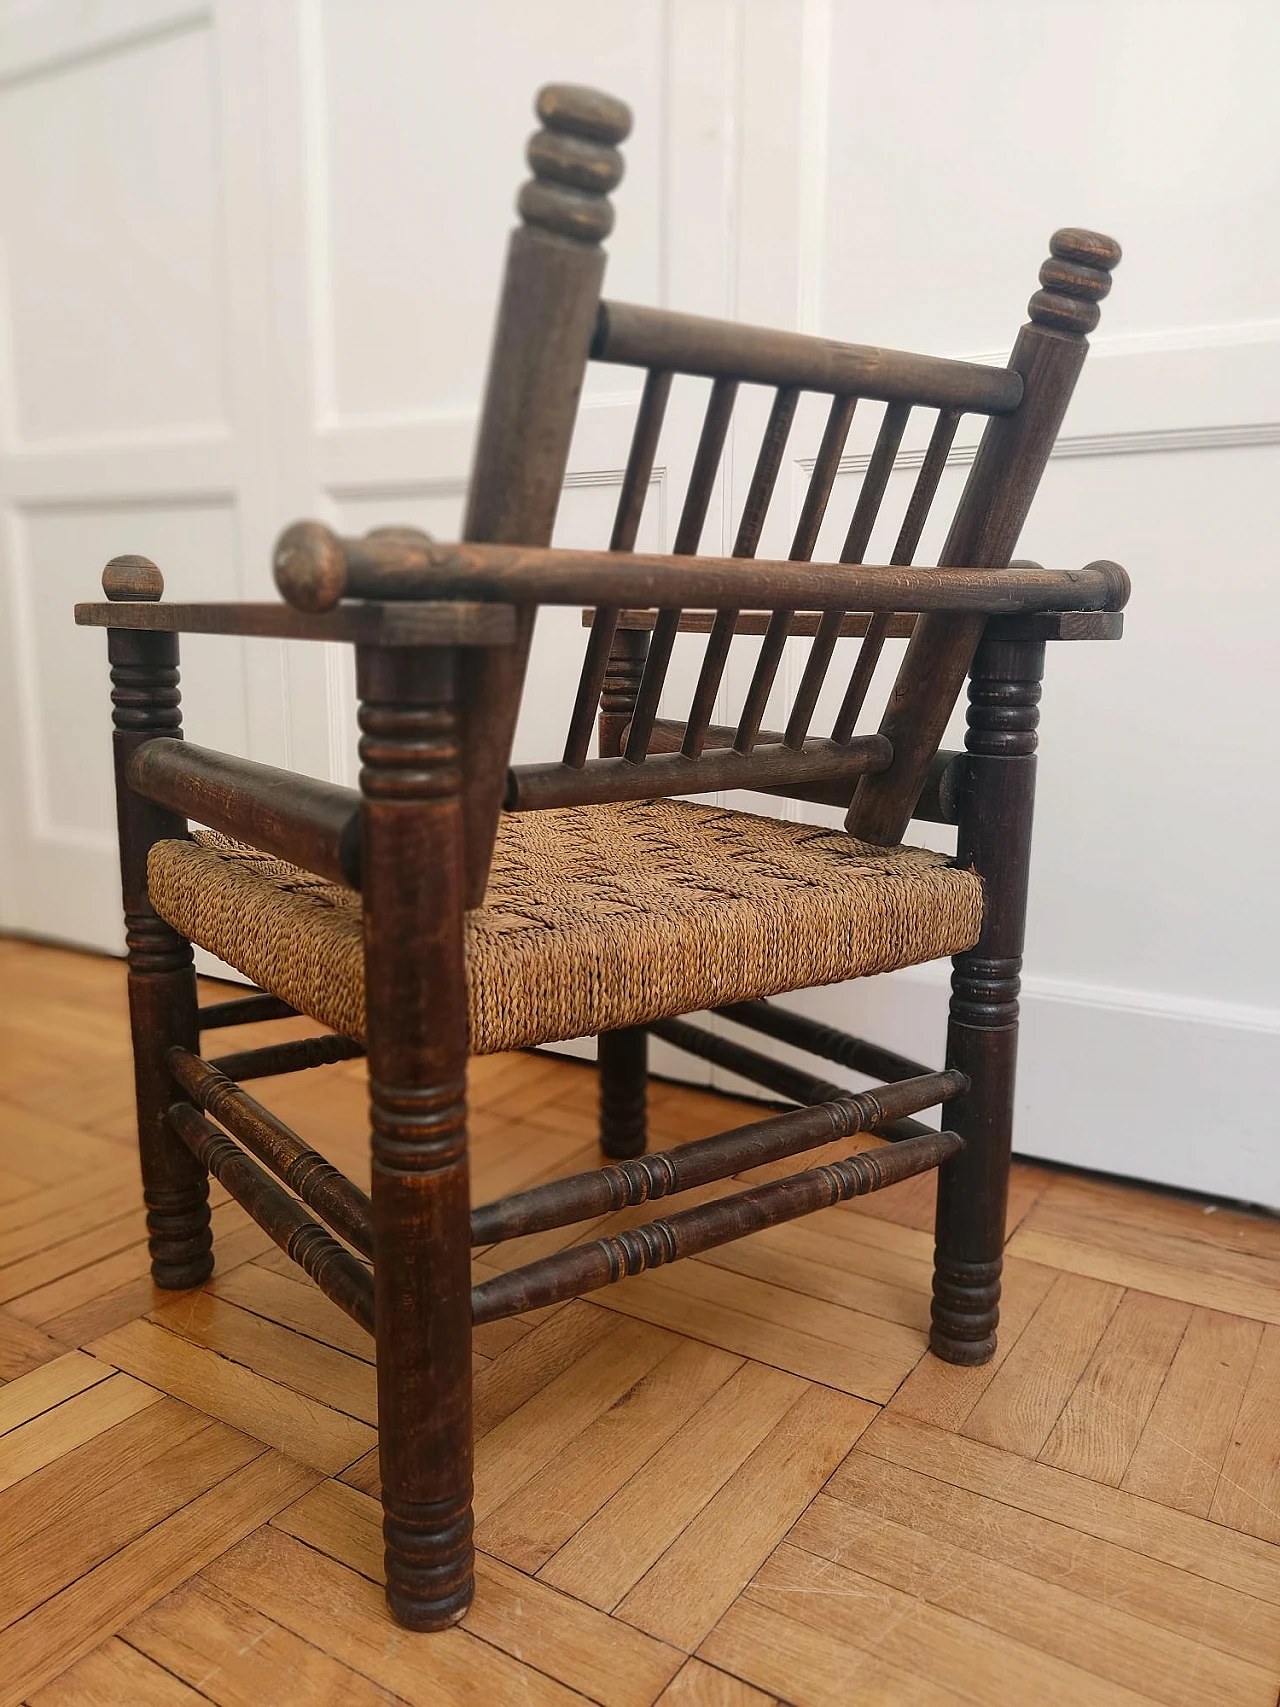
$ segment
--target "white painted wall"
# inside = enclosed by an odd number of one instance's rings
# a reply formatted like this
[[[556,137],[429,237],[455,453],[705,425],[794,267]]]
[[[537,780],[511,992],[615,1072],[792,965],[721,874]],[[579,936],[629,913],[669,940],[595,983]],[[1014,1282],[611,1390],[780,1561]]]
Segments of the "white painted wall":
[[[637,112],[606,288],[614,295],[940,353],[1003,359],[1054,225],[1090,224],[1118,235],[1127,254],[1021,551],[1056,566],[1111,555],[1128,565],[1136,586],[1123,646],[1053,650],[1046,690],[1018,1137],[1022,1151],[1280,1204],[1273,1081],[1280,1024],[1275,687],[1280,596],[1273,541],[1280,432],[1280,138],[1272,97],[1280,12],[1265,0],[489,0],[12,0],[0,10],[0,719],[0,920],[8,927],[118,948],[102,636],[72,629],[69,609],[118,550],[155,555],[175,596],[268,596],[271,539],[294,516],[319,513],[348,528],[411,520],[447,535],[458,521],[500,261],[535,86],[551,78],[593,82],[627,97]],[[193,641],[184,646],[188,727],[197,739],[345,780],[352,768],[350,661],[317,648]],[[593,378],[561,515],[563,543],[605,538],[630,424],[624,374]],[[805,1008],[935,1059],[940,1051],[944,968],[796,997]],[[542,623],[524,757],[552,752],[582,636],[568,614]],[[645,525],[646,543],[668,543],[697,419],[692,399],[676,409]],[[745,399],[706,548],[726,547],[764,412]],[[783,542],[816,444],[816,419],[801,418],[770,534]],[[832,501],[833,529],[847,515],[864,434]]]

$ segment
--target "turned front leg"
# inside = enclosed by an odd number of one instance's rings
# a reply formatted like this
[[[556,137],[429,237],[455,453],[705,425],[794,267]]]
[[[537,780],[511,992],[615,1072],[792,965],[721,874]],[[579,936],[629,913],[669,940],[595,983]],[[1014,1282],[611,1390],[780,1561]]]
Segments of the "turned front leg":
[[[962,1134],[966,1148],[939,1169],[931,1348],[941,1358],[959,1364],[985,1363],[995,1352],[1012,1138],[1020,980],[1028,885],[1043,644],[986,641],[975,659],[969,690],[966,776],[962,792],[957,863],[975,869],[984,882],[984,919],[979,943],[953,961],[947,1065],[967,1074],[970,1090],[944,1107],[943,1125]]]
[[[114,765],[140,1159],[153,1281],[160,1287],[176,1291],[201,1285],[213,1267],[206,1170],[167,1126],[165,1113],[177,1094],[165,1057],[174,1044],[198,1054],[198,1001],[191,944],[154,913],[147,889],[147,855],[154,841],[187,836],[184,819],[134,793],[126,781],[126,767],[135,749],[154,737],[181,738],[177,634],[123,630],[108,631],[112,689]],[[103,588],[110,600],[157,600],[164,589],[159,569],[145,558],[115,558],[103,572]]]
[[[468,1043],[463,938],[463,845],[453,654],[443,650],[362,648],[358,654],[363,806],[363,878],[378,1400],[388,1606],[400,1623],[417,1630],[441,1629],[462,1617],[473,1594],[470,1243],[465,1081]]]

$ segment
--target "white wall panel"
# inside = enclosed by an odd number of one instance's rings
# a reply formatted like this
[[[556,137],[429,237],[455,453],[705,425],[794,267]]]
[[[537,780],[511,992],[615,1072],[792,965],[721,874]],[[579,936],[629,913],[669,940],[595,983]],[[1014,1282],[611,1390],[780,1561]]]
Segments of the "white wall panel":
[[[1052,649],[1046,689],[1017,1142],[1024,1151],[1280,1203],[1269,1084],[1280,1025],[1277,913],[1265,904],[1278,825],[1272,679],[1280,592],[1268,555],[1280,438],[1280,308],[1275,295],[1280,142],[1270,100],[1280,15],[1268,0],[903,0],[891,9],[857,0],[476,0],[465,7],[438,0],[43,0],[0,8],[0,621],[14,638],[12,670],[0,671],[0,717],[24,734],[0,760],[0,916],[11,926],[116,945],[102,639],[69,628],[69,602],[92,594],[104,557],[128,549],[156,555],[175,594],[268,596],[271,539],[295,515],[317,513],[350,530],[403,521],[446,536],[458,528],[500,267],[539,82],[594,82],[631,100],[636,114],[605,288],[619,297],[940,353],[1004,360],[1055,225],[1080,222],[1115,232],[1126,249],[1085,374],[1019,549],[1054,566],[1117,557],[1136,583],[1123,645]],[[348,782],[355,777],[351,659],[326,647],[188,644],[185,695],[192,736]],[[575,546],[606,540],[626,453],[639,376],[611,368],[591,375],[555,538]],[[932,1059],[940,1054],[946,973],[938,967],[794,998],[805,1009]],[[584,636],[574,613],[540,619],[517,757],[557,752]],[[671,543],[707,386],[676,386],[641,541]],[[744,387],[703,545],[729,549],[769,398]],[[760,550],[785,553],[822,427],[823,405],[803,404]],[[837,554],[879,419],[871,404],[856,419],[818,553]],[[919,555],[931,561],[978,438],[966,421]],[[895,475],[869,555],[886,555],[911,486],[912,466]],[[696,673],[696,647],[681,642],[663,709],[675,714]],[[798,680],[805,649],[792,643],[769,719]],[[751,669],[747,643],[725,673],[724,713]],[[918,462],[931,422],[920,420],[903,441]],[[1216,598],[1196,592],[1212,563]]]
[[[221,252],[211,29],[199,20],[158,37],[5,82],[0,74],[0,203],[4,208],[3,254],[8,293],[12,436],[24,444],[205,426],[225,420],[221,327]]]
[[[464,6],[423,6],[415,0],[326,0],[314,13],[327,188],[320,275],[328,312],[316,353],[327,385],[320,407],[338,418],[473,407],[482,381],[506,231],[510,226],[532,90],[550,80],[594,83],[624,96],[641,115],[663,110],[663,7],[659,0],[637,0],[625,6],[584,6],[571,0],[476,0]],[[662,132],[652,120],[627,148],[627,215],[611,248],[611,285],[621,293],[652,300],[658,285],[660,254],[659,197]]]

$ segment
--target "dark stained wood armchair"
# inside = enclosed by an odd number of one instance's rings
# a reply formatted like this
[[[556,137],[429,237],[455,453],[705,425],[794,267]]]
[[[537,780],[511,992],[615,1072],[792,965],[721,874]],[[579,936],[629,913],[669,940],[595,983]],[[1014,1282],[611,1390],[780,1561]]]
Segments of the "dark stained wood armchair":
[[[983,1362],[995,1348],[1041,667],[1046,640],[1115,637],[1129,584],[1115,564],[1056,571],[1009,563],[1120,254],[1109,238],[1059,231],[1007,369],[840,344],[602,301],[603,253],[630,115],[618,101],[582,89],[544,89],[503,291],[462,544],[441,544],[403,528],[342,540],[316,522],[290,527],[276,552],[282,605],[165,605],[155,565],[118,557],[103,574],[107,603],[78,607],[77,620],[109,629],[120,837],[140,1139],[153,1273],[162,1288],[197,1287],[213,1269],[206,1176],[213,1173],[330,1298],[376,1336],[388,1602],[406,1626],[435,1629],[460,1618],[471,1597],[471,1325],[550,1304],[938,1166],[941,1170],[931,1346],[951,1362]],[[362,770],[358,793],[184,743],[178,706],[179,631],[343,640],[357,648]],[[601,1034],[606,1147],[630,1158],[472,1209],[468,1198],[467,1055]],[[935,1071],[768,1005],[769,995],[955,955],[946,1069]],[[643,394],[609,550],[549,547],[587,361],[644,370]],[[661,1155],[643,1149],[643,1041],[647,1028],[750,1072],[798,1107]],[[368,1053],[373,1195],[358,1190],[242,1087],[255,1077]],[[562,757],[512,769],[509,761],[534,619],[540,605],[586,606],[594,615]],[[671,556],[633,551],[668,396],[682,375],[711,378],[709,403]],[[772,408],[731,558],[696,554],[736,394],[743,383],[772,388]],[[829,415],[788,561],[754,559],[800,394],[829,396]],[[699,1032],[679,1016],[710,1008],[884,1081],[856,1095]],[[810,562],[853,416],[865,401],[885,409],[839,563]],[[937,413],[890,564],[862,563],[911,410]],[[937,568],[910,566],[962,414],[988,420]],[[739,787],[847,806],[844,831],[790,823],[683,799]],[[301,1011],[334,1034],[205,1060],[202,1031]],[[597,1236],[471,1285],[472,1249],[585,1220]],[[657,716],[675,638],[683,628],[708,633],[692,706],[679,722]],[[253,978],[261,993],[200,1010],[190,944],[205,946]],[[741,631],[763,637],[736,725],[711,723],[731,645]],[[813,637],[784,730],[761,727],[787,638]],[[844,633],[863,640],[831,733],[811,732],[820,690]],[[884,639],[911,635],[879,728],[856,732]],[[741,1189],[734,1174],[854,1139],[846,1158]],[[958,859],[901,845],[912,815],[959,824]],[[696,1206],[617,1228],[615,1212],[697,1186]],[[967,752],[939,753],[941,736],[968,675]],[[941,1131],[913,1118],[941,1103]],[[587,756],[599,714],[604,756]]]

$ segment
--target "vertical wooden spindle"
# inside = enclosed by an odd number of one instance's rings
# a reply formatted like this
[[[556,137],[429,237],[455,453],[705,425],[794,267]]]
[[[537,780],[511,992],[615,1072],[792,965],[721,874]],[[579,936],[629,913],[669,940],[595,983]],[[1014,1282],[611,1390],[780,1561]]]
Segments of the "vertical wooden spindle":
[[[732,552],[733,557],[754,558],[781,465],[800,394],[799,387],[787,386],[777,389],[752,476]],[[718,610],[705,651],[682,747],[687,757],[700,757],[739,615],[737,609]]]
[[[1095,328],[1121,249],[1113,239],[1081,229],[1057,231],[1029,306],[1030,320],[1020,331],[1008,365],[1023,379],[1023,400],[1014,412],[989,420],[939,561],[944,566],[1007,567],[1058,433],[1087,352],[1087,334]],[[895,845],[901,839],[985,626],[983,617],[924,615],[914,628],[880,727],[895,750],[893,762],[885,772],[860,779],[845,823],[851,834],[878,845]]]
[[[883,417],[839,561],[843,563],[862,563],[910,413],[910,404],[888,404]],[[809,653],[785,734],[786,744],[794,749],[803,746],[846,612],[840,609],[824,612]]]
[[[520,225],[511,237],[471,480],[464,536],[467,540],[540,546],[550,543],[598,307],[605,258],[600,245],[613,226],[613,209],[607,197],[623,176],[623,160],[616,147],[629,133],[632,115],[624,103],[588,89],[553,84],[540,92],[535,109],[543,126],[529,141],[528,158],[534,174],[519,196]],[[464,689],[460,700],[470,761],[464,795],[468,906],[483,901],[533,629],[533,608],[525,609],[515,646],[469,650],[463,665]]]
[[[672,552],[677,555],[695,554],[698,550],[738,390],[738,381],[720,378],[713,383]],[[681,615],[680,608],[659,610],[654,626],[624,756],[634,762],[642,762],[646,756]]]
[[[186,820],[134,793],[126,780],[127,763],[138,746],[156,736],[182,738],[177,634],[112,628],[107,635],[112,688],[114,768],[139,1145],[152,1277],[161,1288],[176,1290],[199,1286],[213,1269],[206,1170],[167,1125],[167,1109],[178,1094],[167,1067],[167,1051],[175,1045],[198,1052],[198,1002],[191,944],[154,913],[147,889],[147,854],[155,841],[187,837]],[[159,600],[164,589],[159,569],[144,557],[119,557],[107,564],[101,581],[108,600]]]
[[[462,1617],[473,1593],[470,1254],[465,1080],[468,1044],[463,937],[463,830],[455,693],[456,655],[444,650],[358,648],[363,810],[362,874],[372,1158],[372,1198],[379,1431],[388,1604],[400,1623],[415,1629],[440,1629]]]
[[[631,552],[634,548],[647,494],[673,375],[657,370],[648,372],[634,431],[609,547],[611,551]],[[620,607],[600,606],[594,614],[562,762],[580,768],[585,764],[593,725],[615,646]]]
[[[857,398],[835,396],[831,404],[789,555],[791,561],[808,561],[812,558],[857,404]],[[735,734],[734,749],[747,754],[753,751],[788,637],[793,610],[779,610],[770,617]]]
[[[890,561],[890,565],[908,565],[912,562],[934,497],[942,476],[961,416],[959,411],[941,411],[935,424]],[[863,705],[892,620],[892,613],[874,613],[860,648],[847,690],[832,731],[832,740],[843,743],[850,739]]]
[[[976,871],[985,883],[984,920],[978,944],[954,959],[946,1064],[968,1075],[970,1090],[944,1105],[943,1123],[965,1137],[965,1150],[942,1165],[938,1188],[931,1347],[944,1360],[965,1365],[986,1362],[995,1351],[1012,1133],[1020,976],[1026,910],[1044,643],[984,641],[975,659],[969,692],[967,760],[961,797],[957,862]]]

